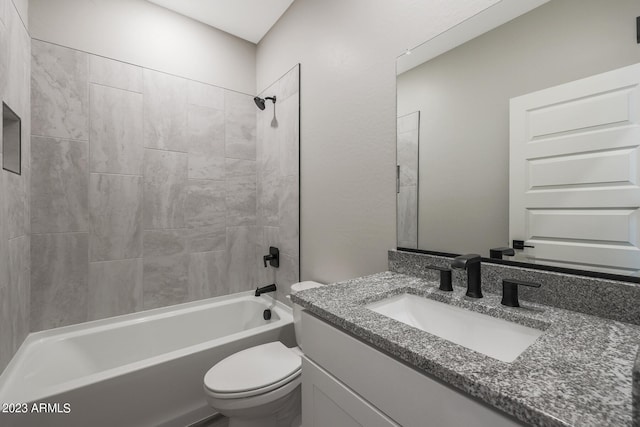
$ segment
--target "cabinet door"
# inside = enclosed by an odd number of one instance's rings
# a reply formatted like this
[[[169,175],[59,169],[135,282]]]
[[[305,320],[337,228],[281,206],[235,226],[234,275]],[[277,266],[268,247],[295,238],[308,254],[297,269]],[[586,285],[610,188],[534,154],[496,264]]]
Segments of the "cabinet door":
[[[303,356],[302,373],[302,418],[304,427],[384,427],[399,426],[325,371]]]

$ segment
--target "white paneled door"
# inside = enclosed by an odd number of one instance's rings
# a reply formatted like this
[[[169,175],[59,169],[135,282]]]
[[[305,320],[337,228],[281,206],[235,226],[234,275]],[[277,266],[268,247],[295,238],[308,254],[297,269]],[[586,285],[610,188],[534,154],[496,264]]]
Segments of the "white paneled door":
[[[621,274],[638,274],[640,267],[640,64],[637,64],[511,99],[510,108],[510,240],[524,240],[526,247],[522,255],[530,262],[540,262],[573,268],[583,268]]]

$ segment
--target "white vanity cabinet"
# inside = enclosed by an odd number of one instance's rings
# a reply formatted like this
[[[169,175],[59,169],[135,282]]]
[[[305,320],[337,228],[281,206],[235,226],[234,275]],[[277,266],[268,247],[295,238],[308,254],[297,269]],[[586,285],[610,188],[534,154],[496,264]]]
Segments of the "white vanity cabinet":
[[[329,426],[342,427],[393,427],[398,425],[341,382],[304,356],[302,368],[302,379],[303,383],[302,394],[302,418],[304,427],[325,427]]]
[[[359,426],[368,427],[389,426],[420,427],[475,426],[500,427],[524,425],[513,418],[482,403],[434,379],[415,370],[304,311],[302,315],[302,349],[305,354],[302,370],[302,418],[304,427],[344,427]]]

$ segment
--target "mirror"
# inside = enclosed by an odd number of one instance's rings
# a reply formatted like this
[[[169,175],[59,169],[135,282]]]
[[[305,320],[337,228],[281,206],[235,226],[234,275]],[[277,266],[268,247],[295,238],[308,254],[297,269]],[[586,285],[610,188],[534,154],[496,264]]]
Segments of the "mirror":
[[[628,82],[599,92],[584,79],[640,63],[640,46],[636,39],[636,17],[640,15],[640,1],[618,0],[615,5],[599,0],[564,0],[536,1],[502,0],[470,19],[397,58],[398,166],[398,247],[455,254],[476,253],[488,258],[492,247],[514,247],[513,240],[521,240],[524,247],[507,260],[638,277],[640,268],[640,160],[639,99],[637,84]],[[530,158],[512,160],[514,140],[525,134],[528,143],[550,148],[571,145],[576,137],[609,139],[610,134],[627,132],[626,141],[609,148],[577,146],[567,153],[541,152]],[[399,123],[407,114],[419,114],[417,170],[404,174],[406,160],[401,154],[408,138]],[[554,205],[539,201],[518,213],[513,206],[521,191],[529,199],[532,191],[554,198]],[[608,188],[625,192],[623,199],[607,206],[596,197]],[[409,192],[402,192],[407,175],[417,176],[415,204]],[[576,85],[593,89],[586,95],[569,95]],[[412,212],[418,218],[414,228],[408,218]],[[611,171],[594,176],[605,164]],[[524,223],[526,228],[518,231],[513,224]],[[515,188],[522,179],[529,187]],[[579,198],[594,201],[586,206]],[[532,125],[541,131],[533,136]],[[537,104],[530,104],[535,91]],[[566,98],[554,98],[561,91]],[[590,117],[598,122],[585,122]]]

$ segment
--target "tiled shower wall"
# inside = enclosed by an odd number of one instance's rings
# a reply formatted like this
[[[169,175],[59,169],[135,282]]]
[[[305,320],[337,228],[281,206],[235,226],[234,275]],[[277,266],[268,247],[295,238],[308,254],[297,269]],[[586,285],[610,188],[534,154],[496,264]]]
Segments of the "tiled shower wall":
[[[420,111],[411,113],[397,118],[397,164],[399,171],[397,194],[397,247],[418,248],[418,171]]]
[[[33,177],[31,201],[32,258],[31,327],[34,331],[251,289],[259,284],[258,275],[262,254],[257,211],[256,108],[250,96],[33,39],[32,64],[32,151]]]
[[[28,202],[30,172],[29,157],[30,109],[29,85],[30,63],[30,37],[16,8],[11,0],[0,0],[0,97],[21,119],[21,175],[16,174],[0,169],[0,373],[2,372],[29,331],[29,289],[30,285],[29,270],[29,206]],[[2,154],[0,149],[0,165],[2,162]]]
[[[258,255],[261,264],[263,255],[267,254],[270,246],[278,247],[280,251],[280,267],[277,269],[260,267],[258,280],[262,284],[277,283],[277,299],[289,303],[285,296],[289,293],[291,284],[299,281],[299,244],[300,240],[299,227],[300,196],[299,191],[299,142],[300,100],[299,95],[300,65],[296,65],[277,81],[259,94],[262,98],[276,96],[277,101],[275,105],[268,101],[265,110],[258,111],[257,126],[258,182],[258,229],[260,248]]]

